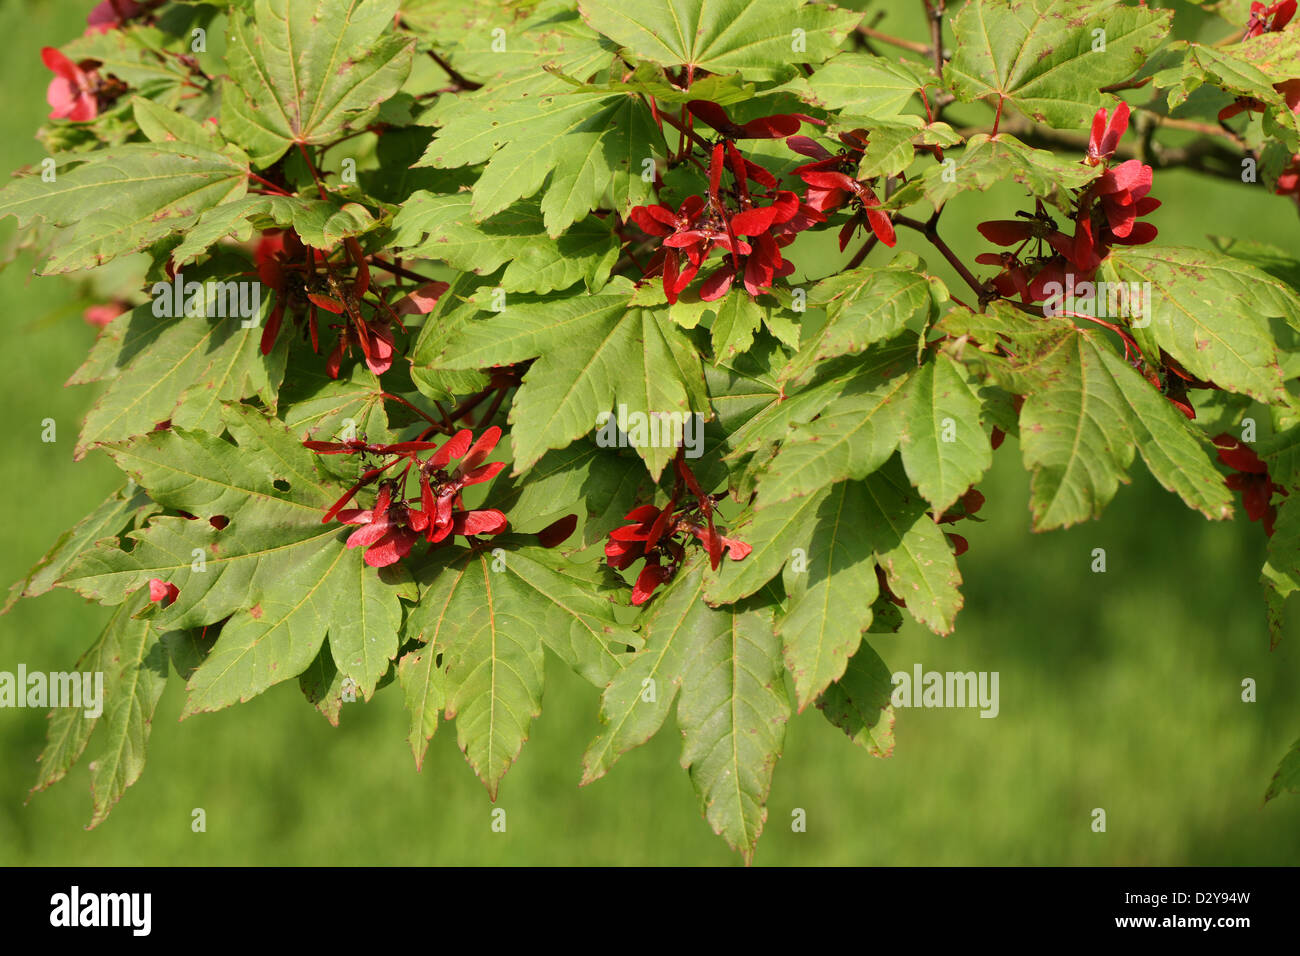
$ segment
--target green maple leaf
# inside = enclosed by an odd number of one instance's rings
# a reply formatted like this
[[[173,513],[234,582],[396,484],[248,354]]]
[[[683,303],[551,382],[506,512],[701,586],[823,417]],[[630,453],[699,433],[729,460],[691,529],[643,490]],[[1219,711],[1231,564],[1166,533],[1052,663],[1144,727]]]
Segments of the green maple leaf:
[[[1262,34],[1224,48],[1224,52],[1249,63],[1280,81],[1294,77],[1296,63],[1300,58],[1300,37],[1295,30],[1283,29]]]
[[[383,441],[391,438],[380,380],[362,363],[356,363],[337,379],[330,378],[316,356],[299,356],[290,362],[280,396],[284,424],[302,439],[342,437],[345,432],[365,437],[371,441]]]
[[[268,358],[260,353],[261,327],[245,328],[242,319],[194,316],[175,318],[154,316],[151,304],[138,307],[117,323],[128,326],[120,343],[108,338],[106,348],[126,363],[108,376],[108,386],[88,413],[73,456],[79,460],[94,445],[126,439],[150,431],[160,422],[217,433],[223,428],[222,403],[258,395],[274,410],[277,390],[284,371],[287,344],[281,344]],[[97,356],[92,361],[102,363],[112,360]],[[262,302],[263,315],[270,303]]]
[[[958,589],[961,580],[952,551],[924,501],[913,493],[900,465],[892,461],[860,482],[861,492],[832,485],[811,494],[771,504],[746,509],[727,534],[751,544],[754,550],[742,561],[724,561],[716,571],[706,573],[706,597],[711,603],[728,604],[756,593],[792,560],[796,549],[819,561],[828,561],[841,525],[847,521],[871,548],[894,593],[905,600],[911,616],[940,634],[949,633],[962,602]],[[842,586],[841,597],[863,579],[855,560],[828,564],[828,587]],[[872,622],[869,602],[845,599],[836,603],[838,609],[857,608],[855,626],[864,631]],[[826,626],[825,634],[844,648],[850,642],[834,634],[845,623],[837,621]],[[827,500],[836,495],[846,495],[843,508],[835,502],[824,511]],[[844,546],[854,550],[860,545],[846,539]]]
[[[439,666],[442,649],[435,642],[430,641],[403,655],[398,663],[397,674],[410,718],[408,740],[415,762],[417,771],[421,770],[428,745],[436,731],[441,713],[446,703],[446,681],[444,668]]]
[[[1290,75],[1272,64],[1251,62],[1250,53],[1261,49],[1255,42],[1273,38],[1289,41],[1291,31],[1266,35],[1223,49],[1188,41],[1170,45],[1167,55],[1180,56],[1177,63],[1154,74],[1152,82],[1155,89],[1167,89],[1167,104],[1170,111],[1182,106],[1190,95],[1205,84],[1216,86],[1234,97],[1248,97],[1264,104],[1264,131],[1283,140],[1291,153],[1300,148],[1300,119],[1293,114],[1283,97],[1273,86],[1276,81]],[[1296,55],[1294,42],[1290,40],[1292,64]],[[1281,46],[1274,40],[1268,40],[1270,47]]]
[[[465,194],[438,196],[422,191],[412,194],[394,220],[391,246],[414,258],[440,259],[459,270],[488,276],[507,263],[499,284],[505,291],[542,293],[567,288],[582,280],[592,289],[603,283],[618,256],[618,241],[607,225],[594,216],[586,216],[557,240],[545,234],[541,212],[536,203],[521,202],[479,224],[470,217],[471,199]]]
[[[782,749],[790,709],[769,608],[759,605],[706,611],[708,620],[691,659],[686,662],[677,709],[677,722],[684,738],[680,764],[687,768],[698,796],[701,810],[716,833],[749,862],[766,819],[766,803],[775,766]]]
[[[923,117],[903,114],[888,121],[860,118],[844,113],[830,125],[835,131],[866,127],[870,129],[870,140],[859,164],[857,178],[862,179],[895,175],[907,169],[916,157],[918,145],[935,145],[947,148],[960,144],[963,138],[949,125],[943,122],[927,123]]]
[[[891,700],[893,685],[890,670],[870,646],[864,643],[850,659],[842,677],[828,687],[816,703],[826,719],[846,733],[850,739],[873,755],[884,757],[891,755],[894,745],[893,730],[895,715]]]
[[[598,65],[609,66],[612,44],[581,21],[570,0],[544,0],[540,3],[492,5],[481,9],[450,4],[448,14],[460,23],[450,28],[417,31],[420,35],[432,38],[459,72],[474,79],[491,80],[484,91],[490,99],[492,90],[505,81],[541,74],[544,70],[559,75],[587,77]],[[435,108],[450,105],[444,101],[454,98],[441,98]],[[453,99],[472,97],[474,93],[462,93]],[[402,3],[405,18],[408,4]],[[435,0],[446,5],[448,0]]]
[[[1034,120],[1057,127],[1086,127],[1096,110],[1107,102],[1098,89],[1127,79],[1143,65],[1147,56],[1169,32],[1173,12],[1131,6],[1112,0],[970,0],[951,23],[957,46],[944,71],[944,79],[961,100],[968,101],[994,96],[1004,98]]]
[[[967,350],[965,359],[982,364],[997,384],[1027,396],[1018,419],[1025,466],[1032,470],[1031,507],[1035,529],[1062,527],[1098,517],[1126,477],[1136,449],[1155,479],[1212,520],[1231,515],[1230,496],[1211,460],[1203,438],[1164,396],[1094,334],[1075,329],[1067,319],[1028,319],[1038,335],[1032,339],[1016,334],[1016,310],[1004,303],[991,303],[993,322],[1005,318],[1004,328],[1015,343],[1016,359],[1005,364]],[[973,318],[963,310],[954,310],[944,321],[945,331],[974,335],[979,342],[997,341],[979,328],[990,318]]]
[[[992,447],[980,423],[982,402],[967,381],[965,371],[946,354],[938,353],[932,361],[925,364],[912,375],[902,406],[904,421],[901,437],[901,455],[908,477],[939,514],[945,512],[965,490],[973,485],[992,464]]]
[[[753,345],[754,337],[764,322],[764,314],[773,307],[760,305],[742,289],[734,289],[715,304],[715,317],[710,331],[715,362],[747,351]]]
[[[860,519],[872,509],[864,482],[841,481],[832,486],[826,494],[818,496],[816,510],[806,512],[814,530],[806,548],[795,559],[785,563],[782,578],[788,600],[786,611],[778,620],[777,631],[782,639],[785,661],[793,677],[797,701],[800,711],[842,676],[849,661],[858,652],[861,636],[873,621],[872,604],[879,590],[872,538],[861,529]]]
[[[807,305],[826,309],[827,322],[805,342],[780,376],[783,382],[800,386],[808,382],[824,360],[838,356],[859,354],[874,342],[895,338],[915,318],[931,319],[937,314],[938,306],[947,299],[947,293],[937,279],[916,271],[919,261],[909,253],[903,253],[883,268],[862,268],[838,274],[818,282],[809,293]]]
[[[805,102],[825,110],[840,110],[865,120],[869,118],[873,141],[877,134],[875,120],[900,117],[905,106],[931,78],[908,63],[892,61],[884,57],[861,53],[842,53],[829,60],[810,76],[797,78],[781,88],[792,92]]]
[[[1300,525],[1300,510],[1285,503],[1279,506],[1273,534],[1269,538],[1268,559],[1262,569],[1260,582],[1265,591],[1267,619],[1270,633],[1270,645],[1275,648],[1281,641],[1284,621],[1283,612],[1287,600],[1300,589]],[[1293,487],[1290,494],[1296,493]]]
[[[135,122],[150,141],[155,143],[176,141],[215,151],[221,150],[226,144],[218,129],[213,124],[200,122],[188,115],[166,108],[151,100],[138,96],[133,96],[131,102]],[[108,31],[113,34],[123,31]]]
[[[1268,558],[1261,572],[1261,583],[1265,590],[1271,646],[1276,647],[1282,639],[1284,605],[1293,594],[1300,590],[1300,510],[1292,503],[1300,494],[1300,426],[1292,426],[1263,443],[1257,452],[1268,468],[1270,480],[1287,493],[1276,501],[1277,515],[1273,533],[1268,540]]]
[[[611,681],[602,698],[601,719],[608,726],[584,754],[584,785],[604,775],[622,753],[645,742],[658,731],[676,699],[678,723],[683,735],[682,766],[688,769],[706,817],[717,833],[749,861],[766,817],[766,801],[775,764],[781,752],[789,707],[770,609],[758,605],[713,609],[703,602],[702,559],[698,557],[682,568],[673,582],[656,597],[644,620],[645,645]]]
[[[626,648],[641,644],[639,637],[615,621],[612,604],[596,595],[593,586],[569,572],[578,570],[546,549],[497,538],[493,550],[441,548],[419,573],[423,591],[420,603],[410,613],[405,632],[425,643],[425,653],[443,655],[443,675],[423,674],[429,660],[417,665],[422,676],[407,676],[422,688],[417,692],[408,686],[407,703],[419,705],[412,713],[412,742],[418,763],[424,745],[416,739],[416,724],[426,742],[436,724],[427,711],[441,695],[448,719],[455,719],[459,746],[495,801],[500,780],[517,757],[528,734],[532,719],[540,714],[543,683],[543,648],[548,648],[582,676],[601,687],[622,669]]]
[[[328,637],[312,662],[298,677],[299,688],[310,704],[333,726],[339,726],[343,705],[349,690],[355,701],[355,686],[345,686],[345,677],[339,671],[334,661]]]
[[[132,485],[127,485],[112,494],[94,510],[61,536],[29,572],[25,578],[11,586],[10,595],[0,613],[7,613],[20,598],[37,596],[49,592],[74,560],[85,550],[104,538],[116,538],[132,521],[144,519],[154,508],[147,495]]]
[[[798,63],[821,63],[834,54],[862,17],[862,13],[798,0],[648,0],[632,5],[612,0],[579,0],[579,11],[590,26],[638,56],[668,67],[684,66],[717,74],[740,72],[746,78],[767,79],[791,74]]]
[[[136,252],[172,234],[190,229],[202,212],[216,205],[241,198],[247,190],[248,161],[231,146],[220,152],[184,143],[129,144],[75,157],[57,166],[52,183],[39,176],[24,177],[0,190],[0,216],[13,214],[24,227],[36,217],[55,227],[63,227],[53,252],[43,263],[42,274],[61,273],[102,264],[124,253]]]
[[[856,375],[819,409],[815,421],[794,424],[772,462],[758,480],[761,507],[814,493],[827,485],[848,478],[862,479],[883,465],[895,451],[903,434],[911,373],[893,350],[881,349],[862,362]]]
[[[202,214],[172,253],[172,260],[178,267],[187,263],[227,236],[239,242],[247,242],[254,233],[273,228],[292,228],[307,246],[330,251],[337,248],[343,238],[363,235],[376,225],[376,219],[366,208],[357,203],[348,203],[342,206],[326,201],[274,195],[255,195],[224,204]]]
[[[98,61],[97,71],[104,76],[113,75],[138,90],[145,89],[153,96],[165,95],[172,101],[185,84],[193,85],[193,74],[175,53],[190,53],[192,37],[187,29],[183,38],[135,22],[129,29],[115,29],[102,32],[88,32],[59,48],[73,63],[88,59]],[[166,49],[174,55],[160,55],[160,49]]]
[[[485,220],[545,188],[540,207],[546,231],[554,239],[600,204],[608,192],[621,215],[634,205],[653,201],[653,180],[644,180],[645,161],[666,156],[664,138],[641,98],[627,93],[573,87],[562,79],[544,73],[526,75],[492,87],[490,99],[461,98],[430,116],[440,130],[417,165],[448,169],[486,161],[484,171],[473,186],[471,211],[475,220]],[[600,53],[601,65],[608,65],[610,54]]]
[[[734,463],[763,449],[773,451],[797,426],[811,421],[833,400],[854,387],[861,372],[861,363],[853,359],[832,360],[825,363],[808,386],[792,394],[785,393],[779,378],[786,359],[785,353],[774,350],[764,357],[767,361],[737,361],[729,367],[725,361],[719,365],[725,374],[710,375],[710,392],[726,434],[724,441],[724,458]],[[914,341],[880,348],[872,361],[872,368],[883,369],[892,364],[898,373],[915,361],[916,349]],[[750,358],[742,355],[737,360]]]
[[[270,165],[294,145],[316,145],[329,142],[348,130],[363,127],[402,85],[410,70],[415,38],[387,34],[398,8],[398,0],[256,0],[251,17],[237,13],[231,16],[227,44],[228,65],[233,81],[223,90],[221,128],[229,138],[246,146],[259,168]]]
[[[322,514],[344,489],[321,481],[313,455],[284,427],[246,406],[227,406],[225,421],[237,445],[202,432],[174,429],[108,448],[110,454],[159,504],[195,515],[197,520],[161,516],[134,534],[130,552],[108,547],[88,550],[58,582],[105,604],[115,604],[156,577],[179,587],[178,599],[155,618],[158,628],[194,628],[226,620],[210,653],[189,679],[186,715],[243,702],[277,683],[298,676],[312,664],[328,631],[336,667],[368,696],[397,648],[396,634],[401,622],[400,598],[415,599],[411,584],[399,571],[382,577],[363,564],[361,550],[344,548],[346,529],[321,523]],[[229,523],[219,530],[209,519],[223,515]]]
[[[565,298],[510,297],[504,311],[494,317],[466,322],[450,332],[437,365],[451,369],[477,369],[535,359],[513,401],[510,415],[516,474],[533,466],[547,450],[560,448],[597,429],[598,415],[624,403],[630,412],[687,414],[696,410],[707,415],[708,403],[698,354],[663,310],[629,306],[631,283],[618,278],[598,294]],[[675,453],[676,440],[636,448],[656,478]],[[682,418],[677,417],[673,437],[680,440]]]
[[[149,606],[147,591],[140,591],[117,609],[96,641],[77,663],[77,673],[102,675],[102,714],[92,717],[85,712],[91,704],[83,698],[83,707],[58,707],[51,712],[46,746],[40,757],[41,768],[33,792],[43,790],[62,779],[82,755],[96,730],[101,746],[91,764],[92,818],[86,829],[92,829],[104,821],[127,788],[136,782],[143,771],[151,723],[170,668],[164,641],[172,635],[159,635],[145,611]]]
[[[1009,178],[1025,186],[1032,195],[1051,201],[1068,211],[1068,192],[1083,186],[1099,175],[1099,169],[1060,157],[1050,151],[1030,147],[1006,132],[1000,132],[995,138],[979,132],[971,136],[951,165],[947,162],[931,166],[892,195],[885,205],[892,209],[903,209],[925,198],[937,210],[955,196],[965,191],[986,189]]]
[[[87,828],[93,828],[105,820],[126,789],[138,780],[144,768],[146,748],[154,712],[164,688],[168,671],[168,663],[161,636],[151,626],[149,620],[134,620],[128,614],[139,611],[148,595],[146,591],[119,610],[104,632],[104,646],[97,652],[104,675],[103,747],[91,763],[92,817]]]
[[[1103,260],[1100,276],[1110,282],[1149,284],[1150,294],[1146,296],[1149,327],[1139,332],[1169,353],[1190,373],[1230,391],[1240,392],[1266,403],[1291,403],[1283,386],[1277,344],[1269,327],[1268,317],[1284,318],[1294,329],[1300,329],[1300,295],[1285,283],[1242,260],[1212,250],[1153,246],[1116,248]]]

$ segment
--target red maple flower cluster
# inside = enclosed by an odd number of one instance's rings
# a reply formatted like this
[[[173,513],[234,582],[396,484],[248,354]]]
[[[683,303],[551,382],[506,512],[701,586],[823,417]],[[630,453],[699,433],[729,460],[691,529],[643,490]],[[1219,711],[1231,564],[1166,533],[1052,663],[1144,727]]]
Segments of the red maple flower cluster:
[[[372,567],[385,567],[405,558],[421,537],[435,546],[454,536],[497,535],[506,529],[507,517],[497,509],[464,510],[461,496],[463,488],[491,480],[505,466],[505,462],[484,463],[500,439],[501,429],[493,425],[474,442],[472,430],[463,428],[439,447],[437,442],[420,440],[376,445],[358,439],[337,442],[305,441],[304,446],[319,454],[358,454],[390,459],[382,465],[369,466],[355,485],[325,512],[323,524],[336,518],[344,524],[361,526],[347,538],[346,547],[366,547],[364,561]],[[404,460],[407,466],[399,477],[380,480],[375,504],[369,509],[344,508],[362,488],[379,479],[383,473]],[[404,491],[408,475],[414,469],[417,473],[419,494],[408,499]],[[427,460],[420,460],[419,452],[434,451]]]
[[[47,87],[47,101],[52,109],[48,119],[67,119],[77,122],[86,122],[97,118],[108,99],[116,98],[117,93],[113,91],[114,83],[106,82],[98,72],[99,61],[87,60],[75,63],[56,48],[44,47],[41,51],[42,61],[55,75]]]
[[[1242,494],[1243,506],[1250,520],[1261,522],[1267,536],[1273,536],[1278,511],[1276,504],[1272,503],[1274,492],[1286,496],[1286,490],[1272,481],[1267,466],[1255,452],[1236,438],[1226,433],[1214,437],[1220,461],[1236,472],[1225,479],[1227,487]]]
[[[802,114],[776,114],[740,124],[732,122],[720,105],[698,99],[687,104],[691,113],[723,135],[710,151],[708,196],[690,195],[675,209],[663,203],[632,208],[628,217],[647,235],[665,237],[644,272],[648,276],[662,275],[665,296],[673,303],[694,280],[712,251],[721,250],[725,259],[700,285],[700,298],[707,302],[723,297],[738,279],[753,297],[770,290],[775,279],[789,275],[795,268],[780,253],[799,233],[826,218],[800,200],[795,192],[781,188],[772,172],[740,155],[736,139],[783,138],[798,131],[802,123],[821,122]],[[730,187],[723,189],[724,173],[730,177]]]
[[[692,537],[704,544],[712,568],[718,568],[724,550],[734,560],[741,560],[753,550],[749,544],[722,535],[716,528],[713,516],[714,504],[724,496],[706,495],[679,451],[675,459],[676,478],[669,502],[662,508],[649,504],[636,507],[624,517],[631,523],[610,531],[605,549],[607,563],[615,570],[624,570],[640,559],[646,561],[633,586],[632,604],[641,605],[647,602],[659,586],[672,578],[685,557],[685,545]]]
[[[1110,168],[1109,162],[1126,130],[1130,113],[1127,103],[1120,103],[1111,117],[1103,106],[1095,115],[1085,163],[1105,167],[1103,173],[1074,197],[1073,235],[1065,234],[1039,201],[1035,213],[1018,213],[1021,219],[986,221],[977,227],[987,240],[1002,246],[1018,246],[1013,252],[980,254],[975,261],[1003,267],[992,283],[998,294],[1007,297],[1018,294],[1025,303],[1046,300],[1050,283],[1065,285],[1068,273],[1076,283],[1090,281],[1112,245],[1138,245],[1148,243],[1158,235],[1155,225],[1137,220],[1159,208],[1160,201],[1149,196],[1153,177],[1152,168],[1132,159]],[[1036,244],[1033,256],[1024,252],[1031,241]]]
[[[793,170],[806,185],[804,203],[822,216],[821,221],[844,206],[852,204],[855,212],[839,233],[839,249],[843,251],[864,218],[878,239],[892,248],[897,242],[892,222],[881,208],[881,203],[869,184],[848,174],[847,170],[856,170],[868,145],[868,133],[862,129],[856,129],[838,136],[845,149],[833,154],[811,138],[803,136],[791,136],[786,141],[791,150],[815,160]]]
[[[45,46],[41,51],[42,62],[55,74],[47,89],[47,101],[52,109],[49,119],[66,119],[76,122],[87,122],[95,119],[127,90],[127,85],[114,76],[99,74],[101,64],[98,60],[88,59],[75,63],[59,50]],[[130,21],[142,18],[162,4],[163,0],[102,0],[87,15],[86,35],[103,34],[122,27]]]
[[[262,334],[261,351],[269,355],[280,332],[286,312],[299,319],[305,316],[313,350],[319,352],[318,310],[345,317],[343,324],[330,326],[338,331],[337,343],[325,361],[329,377],[337,379],[343,358],[355,347],[359,348],[369,369],[379,375],[391,368],[396,347],[393,325],[405,330],[400,315],[429,312],[449,285],[444,282],[428,282],[391,307],[371,282],[370,267],[358,241],[354,238],[343,239],[345,257],[355,273],[349,281],[322,251],[307,247],[293,230],[269,230],[262,236],[253,256],[260,280],[276,293],[275,303]]]
[[[1250,16],[1243,39],[1249,39],[1267,32],[1277,32],[1282,30],[1295,15],[1297,8],[1297,0],[1281,0],[1266,7],[1264,3],[1254,0],[1251,5]]]

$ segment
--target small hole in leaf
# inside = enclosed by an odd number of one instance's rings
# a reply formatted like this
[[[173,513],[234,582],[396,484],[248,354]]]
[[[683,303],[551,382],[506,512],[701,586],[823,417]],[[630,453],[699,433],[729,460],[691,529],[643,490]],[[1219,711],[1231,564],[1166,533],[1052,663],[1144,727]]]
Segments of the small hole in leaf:
[[[272,483],[275,489],[282,492],[288,492],[291,486],[289,482],[283,479],[277,479]]]
[[[215,515],[209,519],[210,524],[217,530],[223,530],[229,523],[228,517],[223,515]]]

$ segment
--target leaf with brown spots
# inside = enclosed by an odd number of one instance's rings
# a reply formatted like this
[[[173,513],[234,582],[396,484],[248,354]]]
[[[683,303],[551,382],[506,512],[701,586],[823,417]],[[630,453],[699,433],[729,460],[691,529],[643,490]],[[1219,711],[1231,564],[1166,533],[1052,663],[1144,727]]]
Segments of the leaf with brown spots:
[[[952,21],[956,48],[943,77],[962,101],[988,99],[995,107],[1000,97],[1035,121],[1059,128],[1085,128],[1096,110],[1108,100],[1098,89],[1127,79],[1143,66],[1147,56],[1169,32],[1174,11],[1127,5],[1113,0],[970,0]]]
[[[251,16],[233,11],[230,20],[227,57],[232,80],[223,88],[221,127],[228,137],[246,147],[258,168],[270,165],[295,144],[324,144],[346,131],[364,126],[401,86],[410,70],[415,38],[384,32],[393,26],[398,0],[256,0]]]

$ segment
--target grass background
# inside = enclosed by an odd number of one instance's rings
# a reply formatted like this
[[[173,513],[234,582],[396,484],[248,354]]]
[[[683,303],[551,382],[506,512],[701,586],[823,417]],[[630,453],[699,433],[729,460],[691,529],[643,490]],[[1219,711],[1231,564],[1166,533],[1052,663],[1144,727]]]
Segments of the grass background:
[[[1265,546],[1258,524],[1206,522],[1158,487],[1138,464],[1101,522],[1038,536],[1029,529],[1028,484],[1014,440],[1007,440],[985,482],[985,524],[963,526],[972,548],[961,560],[966,602],[954,634],[942,640],[913,625],[873,641],[891,669],[996,670],[1001,674],[1001,715],[985,721],[973,710],[903,711],[892,758],[867,757],[812,709],[791,719],[756,864],[1292,864],[1300,842],[1300,799],[1290,796],[1262,805],[1266,783],[1300,727],[1300,625],[1293,615],[1284,644],[1270,653],[1257,577]],[[435,736],[423,773],[415,773],[404,739],[405,717],[395,684],[370,704],[347,707],[341,728],[331,728],[304,701],[293,681],[231,710],[177,723],[183,688],[173,681],[157,710],[146,773],[101,828],[83,831],[90,809],[86,767],[24,805],[46,729],[44,712],[0,710],[0,864],[417,864],[730,864],[738,861],[702,820],[671,725],[589,788],[577,788],[580,755],[596,731],[597,692],[549,659],[544,710],[498,798],[508,815],[507,833],[491,832],[491,805],[445,727]],[[0,582],[16,581],[56,538],[117,485],[116,471],[102,454],[70,460],[79,420],[96,396],[92,388],[62,389],[94,338],[78,314],[87,301],[69,280],[33,278],[26,258],[0,274],[0,354],[8,359],[0,384],[7,424],[0,463],[7,504],[1,523]],[[0,64],[0,167],[11,170],[42,158],[31,135],[47,111],[38,49],[78,34],[90,0],[0,0],[0,33],[17,41]],[[1167,173],[1157,177],[1161,241],[1204,246],[1211,231],[1300,248],[1296,208],[1251,186]],[[69,669],[108,617],[104,610],[62,591],[22,604],[0,621],[0,671]],[[1008,186],[956,200],[945,214],[943,232],[968,261],[981,247],[973,226],[992,209],[1019,209],[1020,190]],[[920,38],[916,4],[892,3],[880,28]],[[1242,678],[1258,681],[1258,703],[1240,702]],[[1106,548],[1108,573],[1090,573],[1091,551]],[[39,440],[44,418],[58,421],[58,442]],[[1107,810],[1107,833],[1091,832],[1094,807]],[[191,810],[206,810],[207,833],[191,832]],[[793,809],[807,810],[807,833],[790,830]],[[941,262],[906,235],[901,244]]]

